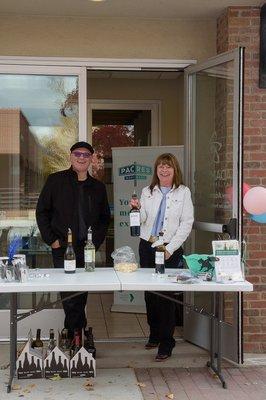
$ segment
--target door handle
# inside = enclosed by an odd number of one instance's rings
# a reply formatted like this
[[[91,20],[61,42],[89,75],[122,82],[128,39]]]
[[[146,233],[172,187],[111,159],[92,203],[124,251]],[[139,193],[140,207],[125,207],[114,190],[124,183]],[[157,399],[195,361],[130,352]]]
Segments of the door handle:
[[[236,239],[237,235],[237,219],[235,218],[231,218],[228,224],[224,224],[222,228],[223,233],[227,233],[229,235],[230,239]]]
[[[226,233],[229,235],[230,239],[236,239],[237,235],[237,219],[235,218],[231,218],[228,224],[221,224],[205,222],[195,221],[193,225],[193,229],[201,230],[206,231],[217,233]]]

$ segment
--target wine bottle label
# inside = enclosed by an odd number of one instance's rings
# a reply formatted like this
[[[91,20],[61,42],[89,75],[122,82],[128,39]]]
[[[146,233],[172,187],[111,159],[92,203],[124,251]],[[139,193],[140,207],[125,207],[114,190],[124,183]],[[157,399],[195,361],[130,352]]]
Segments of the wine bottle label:
[[[131,212],[130,215],[130,225],[131,227],[136,226],[140,226],[140,213],[138,212]]]
[[[86,248],[84,252],[84,257],[85,263],[91,263],[95,261],[95,251],[94,249],[90,249],[86,250]]]
[[[156,251],[155,254],[155,264],[161,265],[159,264],[164,264],[165,260],[164,259],[164,252],[162,252]]]
[[[64,260],[64,269],[67,271],[74,271],[76,268],[76,260]]]

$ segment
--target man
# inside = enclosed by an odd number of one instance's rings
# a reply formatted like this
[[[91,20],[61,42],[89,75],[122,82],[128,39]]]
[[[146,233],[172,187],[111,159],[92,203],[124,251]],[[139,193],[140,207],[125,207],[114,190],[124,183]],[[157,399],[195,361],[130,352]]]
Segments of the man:
[[[77,142],[70,149],[70,159],[71,167],[67,170],[54,173],[49,176],[40,194],[36,210],[36,219],[42,238],[52,249],[53,264],[55,268],[63,268],[64,264],[64,255],[67,244],[67,232],[70,227],[72,231],[73,245],[76,257],[76,263],[77,267],[84,267],[84,246],[87,235],[87,230],[91,225],[92,231],[92,239],[96,249],[97,250],[105,239],[110,219],[110,211],[105,186],[103,183],[95,179],[89,175],[88,170],[91,163],[94,151],[91,145],[86,142]],[[87,298],[87,293],[83,293],[71,299],[63,301],[63,306],[65,313],[65,328],[68,328],[70,338],[76,329],[80,330],[85,327],[87,323],[85,313],[85,309]],[[61,295],[62,300],[74,292],[62,292]]]

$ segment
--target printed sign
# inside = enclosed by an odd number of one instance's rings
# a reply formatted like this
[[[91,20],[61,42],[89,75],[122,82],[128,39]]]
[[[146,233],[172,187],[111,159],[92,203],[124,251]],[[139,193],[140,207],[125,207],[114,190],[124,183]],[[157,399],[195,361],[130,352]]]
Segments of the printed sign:
[[[134,190],[140,199],[142,189],[151,183],[155,160],[160,154],[167,153],[171,153],[175,155],[180,165],[181,170],[183,171],[183,160],[184,146],[149,146],[141,147],[112,148],[113,166],[114,196],[114,243],[115,249],[124,246],[130,246],[133,250],[138,262],[138,253],[139,237],[130,237],[130,218],[129,214],[130,208],[129,204]],[[120,293],[114,293],[114,303],[112,310],[118,311],[119,306],[121,306],[121,311],[125,311],[136,310],[131,312],[145,312],[144,297],[142,292],[131,293],[132,297],[128,292],[126,298]]]

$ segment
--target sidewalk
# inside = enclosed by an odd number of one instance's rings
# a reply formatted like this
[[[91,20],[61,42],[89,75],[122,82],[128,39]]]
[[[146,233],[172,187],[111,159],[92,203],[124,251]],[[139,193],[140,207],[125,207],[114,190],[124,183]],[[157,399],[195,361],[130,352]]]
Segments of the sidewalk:
[[[222,370],[228,389],[223,389],[218,379],[213,376],[207,368],[189,368],[185,369],[165,368],[158,368],[136,369],[135,371],[143,396],[143,400],[165,400],[169,399],[184,400],[266,400],[266,367],[245,367],[235,368],[227,367]]]
[[[5,382],[7,381],[8,372],[9,345],[0,344],[0,400],[59,400],[63,399],[96,400],[214,400],[266,400],[266,359],[265,355],[256,354],[246,357],[246,362],[244,366],[232,366],[228,363],[224,363],[223,374],[229,389],[223,389],[219,381],[205,365],[208,358],[207,352],[186,342],[178,342],[170,359],[160,364],[154,361],[155,351],[144,351],[144,340],[135,342],[105,343],[97,343],[97,376],[91,388],[86,386],[87,382],[86,378],[64,379],[58,381],[44,380],[15,380],[13,384],[20,386],[10,394],[6,394]]]

